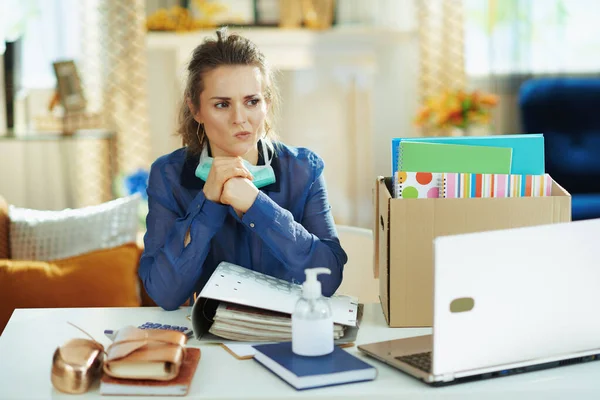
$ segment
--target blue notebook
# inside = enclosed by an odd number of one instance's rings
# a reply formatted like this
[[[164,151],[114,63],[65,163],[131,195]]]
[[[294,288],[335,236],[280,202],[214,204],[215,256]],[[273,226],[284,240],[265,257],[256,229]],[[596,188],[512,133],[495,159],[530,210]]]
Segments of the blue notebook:
[[[252,346],[257,350],[254,359],[297,390],[373,380],[377,377],[377,369],[355,356],[336,346],[331,354],[315,357],[300,356],[293,353],[291,342],[276,343]]]
[[[517,134],[513,135],[499,135],[472,137],[467,136],[463,137],[431,137],[409,138],[396,138],[392,139],[392,177],[394,172],[398,171],[398,165],[399,145],[401,141],[421,142],[483,146],[498,147],[509,147],[513,149],[512,156],[511,174],[534,175],[543,175],[545,171],[544,148],[544,139],[543,134]]]

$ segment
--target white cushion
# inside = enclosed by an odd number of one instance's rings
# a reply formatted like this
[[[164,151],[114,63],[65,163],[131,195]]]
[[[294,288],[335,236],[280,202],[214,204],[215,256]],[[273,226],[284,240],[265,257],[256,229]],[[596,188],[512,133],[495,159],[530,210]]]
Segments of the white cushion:
[[[131,196],[121,198],[98,205],[74,209],[68,209],[57,211],[46,211],[21,208],[13,206],[9,207],[11,259],[47,261],[55,260],[87,253],[91,251],[115,247],[127,243],[135,242],[138,228],[138,210],[141,199],[139,193]]]

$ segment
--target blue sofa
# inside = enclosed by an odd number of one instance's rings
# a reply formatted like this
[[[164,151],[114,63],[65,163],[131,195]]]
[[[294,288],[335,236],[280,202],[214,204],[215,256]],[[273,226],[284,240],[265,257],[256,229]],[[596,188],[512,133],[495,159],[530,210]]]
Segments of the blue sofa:
[[[525,133],[543,133],[545,138],[545,155],[546,171],[572,195],[572,220],[600,218],[600,78],[565,78],[541,78],[528,80],[520,88],[518,98],[522,125]]]

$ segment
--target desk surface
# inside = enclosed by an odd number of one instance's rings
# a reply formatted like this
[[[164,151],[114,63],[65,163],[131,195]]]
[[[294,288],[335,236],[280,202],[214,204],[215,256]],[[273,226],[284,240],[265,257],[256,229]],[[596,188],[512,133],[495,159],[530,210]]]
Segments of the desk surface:
[[[204,399],[276,399],[299,398],[324,399],[343,398],[382,399],[386,398],[403,399],[449,398],[456,399],[495,399],[580,398],[596,398],[600,390],[600,362],[584,364],[440,388],[432,388],[411,377],[360,353],[355,347],[347,349],[378,368],[378,376],[375,381],[301,391],[296,391],[252,360],[238,361],[218,345],[208,345],[191,338],[188,345],[202,348],[202,357],[191,388],[187,398]],[[190,310],[185,308],[169,312],[156,308],[76,308],[72,309],[19,309],[14,312],[0,340],[0,399],[101,398],[95,386],[85,395],[71,396],[55,391],[50,382],[51,357],[56,347],[71,338],[85,336],[66,322],[71,322],[87,331],[107,347],[111,343],[103,334],[104,329],[117,328],[127,325],[138,325],[150,321],[179,325],[190,324],[186,317]],[[387,327],[378,303],[365,306],[365,314],[357,340],[359,344],[431,333],[431,329],[393,329]]]

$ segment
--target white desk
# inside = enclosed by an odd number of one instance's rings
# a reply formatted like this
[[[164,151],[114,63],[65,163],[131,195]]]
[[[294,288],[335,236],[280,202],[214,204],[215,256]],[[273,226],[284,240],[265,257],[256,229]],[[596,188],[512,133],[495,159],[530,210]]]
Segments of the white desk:
[[[238,361],[219,346],[202,344],[192,338],[188,345],[202,348],[202,356],[188,398],[205,399],[283,399],[291,398],[330,399],[338,398],[385,399],[389,398],[402,399],[448,398],[453,399],[511,399],[598,398],[600,394],[600,362],[596,362],[441,388],[432,388],[384,364],[360,354],[356,347],[348,349],[378,368],[379,374],[375,381],[297,392],[253,360]],[[62,394],[52,387],[50,379],[51,358],[56,347],[72,337],[83,337],[82,333],[65,322],[70,321],[86,330],[107,347],[111,342],[102,334],[104,329],[121,327],[128,324],[136,326],[148,321],[182,325],[190,322],[186,318],[189,308],[168,312],[156,308],[82,308],[78,309],[16,309],[0,340],[0,399],[101,398],[95,387],[85,395],[76,396]],[[386,326],[379,305],[372,304],[365,307],[365,315],[357,340],[358,344],[431,333],[429,329],[391,329]]]

